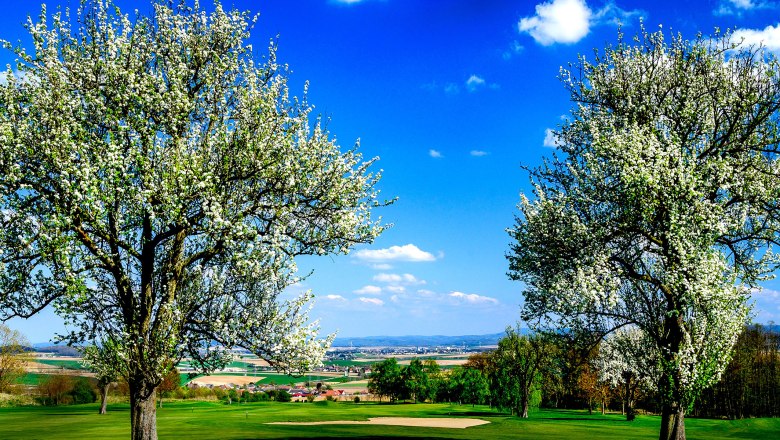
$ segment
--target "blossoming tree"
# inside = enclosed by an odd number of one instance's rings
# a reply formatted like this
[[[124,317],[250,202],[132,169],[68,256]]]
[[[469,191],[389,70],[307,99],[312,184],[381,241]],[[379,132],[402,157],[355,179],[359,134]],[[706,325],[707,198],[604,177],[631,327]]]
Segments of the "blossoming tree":
[[[658,385],[658,359],[656,345],[637,327],[627,328],[623,327],[608,335],[599,345],[599,351],[593,362],[595,368],[599,375],[599,381],[608,385],[615,389],[622,388],[621,392],[625,413],[628,421],[635,420],[635,415],[633,407],[637,388],[648,389]]]
[[[186,355],[205,373],[226,364],[230,353],[217,347],[243,347],[287,370],[302,370],[319,361],[330,339],[317,339],[317,324],[308,322],[306,306],[312,294],[282,301],[283,290],[297,281],[295,259],[299,255],[345,253],[355,244],[371,242],[384,227],[370,216],[371,207],[381,205],[375,185],[379,178],[354,148],[343,153],[318,120],[311,127],[309,104],[288,95],[285,67],[277,64],[273,45],[262,62],[246,43],[253,20],[246,12],[226,11],[217,2],[211,12],[177,2],[156,1],[151,16],[121,14],[109,1],[86,2],[74,17],[63,11],[27,23],[35,51],[15,48],[19,63],[0,86],[0,299],[4,318],[32,315],[51,304],[70,324],[66,342],[111,341],[113,366],[130,385],[132,438],[156,439],[155,391],[168,367]]]
[[[684,413],[700,390],[717,380],[730,358],[731,349],[749,314],[748,294],[779,265],[773,251],[780,235],[780,171],[778,138],[780,99],[780,72],[777,61],[759,48],[735,46],[727,34],[688,41],[677,35],[666,41],[662,32],[642,32],[632,43],[620,42],[589,61],[584,57],[561,75],[575,105],[570,119],[556,132],[561,155],[530,171],[534,189],[533,199],[523,197],[515,227],[509,231],[514,241],[508,255],[511,278],[525,282],[523,319],[535,319],[538,325],[570,329],[587,328],[607,333],[628,323],[637,326],[656,344],[661,360],[662,423],[660,439],[685,438]]]

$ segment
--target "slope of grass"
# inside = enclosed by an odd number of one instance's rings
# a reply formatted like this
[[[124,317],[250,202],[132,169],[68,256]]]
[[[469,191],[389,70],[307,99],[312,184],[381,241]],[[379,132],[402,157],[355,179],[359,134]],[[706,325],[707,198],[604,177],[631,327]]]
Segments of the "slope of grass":
[[[39,363],[49,365],[66,369],[79,370],[88,370],[81,362],[77,360],[49,359],[43,359],[39,358],[34,361]]]
[[[213,402],[184,401],[167,403],[158,412],[158,431],[161,439],[187,438],[192,439],[319,438],[325,437],[340,438],[369,437],[378,438],[402,437],[468,439],[532,438],[537,439],[653,439],[657,438],[660,419],[654,416],[639,416],[636,421],[628,423],[619,415],[589,415],[585,412],[545,410],[534,412],[528,421],[497,413],[487,408],[439,404],[397,405],[337,403],[319,404],[291,403],[259,403],[226,405]],[[127,405],[109,405],[109,415],[97,415],[97,404],[53,408],[41,407],[0,408],[0,439],[107,439],[129,437],[129,409]],[[710,440],[752,438],[780,438],[780,419],[755,419],[731,421],[688,419],[686,423],[688,438]],[[265,424],[275,421],[364,420],[370,417],[388,417],[474,417],[489,420],[489,424],[465,429],[418,428],[360,425],[288,426]]]

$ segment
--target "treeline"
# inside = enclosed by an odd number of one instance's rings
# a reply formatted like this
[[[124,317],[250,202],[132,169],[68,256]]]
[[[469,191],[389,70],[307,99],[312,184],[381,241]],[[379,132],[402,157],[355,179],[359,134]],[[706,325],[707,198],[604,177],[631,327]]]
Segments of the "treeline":
[[[632,420],[638,410],[657,414],[660,410],[660,398],[651,360],[645,359],[645,365],[635,360],[615,359],[614,339],[596,344],[584,342],[587,338],[564,335],[521,335],[517,329],[509,329],[496,350],[472,355],[464,365],[450,370],[442,370],[435,361],[414,359],[406,366],[400,366],[393,357],[374,365],[369,381],[369,391],[390,401],[447,402],[466,404],[485,404],[526,418],[530,407],[619,411]],[[725,418],[780,417],[780,333],[775,326],[751,325],[744,330],[735,345],[733,358],[718,383],[701,394],[690,411],[692,416]],[[641,349],[640,343],[624,338],[635,348]]]
[[[732,358],[719,383],[703,392],[695,408],[694,414],[699,416],[737,418],[760,417],[780,417],[780,333],[777,326],[768,326],[754,325],[745,329],[737,341]]]

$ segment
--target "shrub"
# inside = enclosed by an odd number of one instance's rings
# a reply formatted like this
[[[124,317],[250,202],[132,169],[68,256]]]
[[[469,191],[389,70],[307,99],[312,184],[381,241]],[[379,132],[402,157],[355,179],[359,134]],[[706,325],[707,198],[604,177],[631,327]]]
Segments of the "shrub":
[[[355,404],[360,403],[360,398],[359,396],[355,396],[353,400]]]
[[[88,379],[82,377],[75,380],[69,393],[73,403],[77,404],[92,403],[97,400],[97,394],[94,388]]]

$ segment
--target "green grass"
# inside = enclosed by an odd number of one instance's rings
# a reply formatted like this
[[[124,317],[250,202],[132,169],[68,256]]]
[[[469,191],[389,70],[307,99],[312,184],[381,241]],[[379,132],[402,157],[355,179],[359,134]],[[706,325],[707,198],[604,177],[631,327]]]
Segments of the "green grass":
[[[402,437],[462,439],[522,438],[537,439],[657,439],[660,420],[657,416],[638,416],[636,421],[628,423],[619,415],[589,415],[583,411],[566,411],[544,410],[533,412],[530,419],[526,420],[494,412],[487,408],[455,405],[405,404],[396,405],[336,403],[320,404],[290,403],[259,403],[226,405],[213,402],[182,401],[167,403],[158,412],[158,432],[161,439],[245,439],[268,438],[334,438],[367,437],[379,438]],[[53,408],[43,407],[0,408],[0,438],[7,439],[108,439],[129,437],[129,409],[127,405],[110,405],[108,415],[97,415],[97,404]],[[686,419],[687,438],[704,440],[780,438],[780,418],[731,421]],[[463,429],[419,428],[355,425],[295,426],[265,425],[266,422],[287,421],[361,420],[381,416],[424,417],[476,417],[492,422],[486,425]]]
[[[51,377],[51,375],[35,373],[27,373],[23,376],[22,376],[18,382],[20,384],[34,386],[38,385],[43,379]]]
[[[36,362],[57,367],[61,367],[66,369],[79,370],[87,370],[80,361],[74,360],[50,359],[36,359]]]
[[[259,372],[257,373],[221,373],[213,374],[213,376],[221,376],[256,377],[259,379],[253,383],[269,385],[271,384],[282,385],[288,385],[291,383],[300,383],[308,381],[315,382],[315,381],[326,382],[334,378],[330,376],[313,375],[295,376],[270,372]],[[187,374],[180,374],[182,385],[192,380],[187,377]]]

